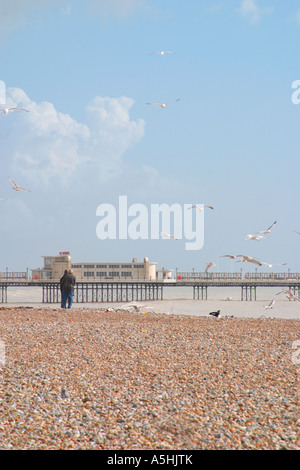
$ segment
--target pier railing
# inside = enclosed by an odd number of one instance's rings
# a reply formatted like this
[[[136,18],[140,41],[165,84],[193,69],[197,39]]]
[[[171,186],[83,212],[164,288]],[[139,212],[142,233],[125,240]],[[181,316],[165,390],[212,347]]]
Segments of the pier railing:
[[[13,279],[20,280],[26,280],[29,278],[28,273],[28,271],[24,272],[6,271],[4,272],[0,272],[0,282],[7,280],[15,280]]]
[[[239,272],[182,272],[177,272],[177,276],[176,280],[178,281],[217,280],[257,280],[300,280],[300,273],[294,273],[284,272],[280,273],[276,272],[266,272],[244,273],[244,276]]]
[[[82,278],[78,278],[77,281],[84,282],[95,282],[97,283],[106,282],[110,283],[115,282],[125,283],[130,282],[151,282],[158,281],[156,282],[181,281],[214,280],[262,280],[300,280],[300,273],[280,272],[248,272],[243,274],[240,272],[181,272],[179,270],[176,274],[176,279],[161,279],[151,280],[143,279],[139,277],[135,278],[129,278],[125,280],[120,278],[106,278],[100,279],[92,278],[86,279]],[[10,282],[14,281],[19,282],[30,282],[38,284],[42,282],[54,282],[59,280],[57,278],[37,279],[38,280],[32,279],[28,276],[28,272],[17,272],[8,271],[4,272],[0,272],[0,282]]]
[[[107,282],[89,283],[80,282],[75,284],[74,293],[74,302],[81,303],[121,302],[161,300],[163,299],[163,285],[160,283],[142,283],[144,282],[129,283]],[[42,303],[59,303],[61,298],[60,287],[58,283],[44,283],[42,286]]]

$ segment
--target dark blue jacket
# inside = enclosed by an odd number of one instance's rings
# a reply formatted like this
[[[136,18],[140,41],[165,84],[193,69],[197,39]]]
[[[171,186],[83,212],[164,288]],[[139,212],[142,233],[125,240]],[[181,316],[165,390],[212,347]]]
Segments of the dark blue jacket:
[[[63,276],[60,283],[61,287],[62,290],[66,291],[70,291],[74,290],[74,285],[75,287],[76,280],[75,276],[71,273],[67,273],[67,274]]]

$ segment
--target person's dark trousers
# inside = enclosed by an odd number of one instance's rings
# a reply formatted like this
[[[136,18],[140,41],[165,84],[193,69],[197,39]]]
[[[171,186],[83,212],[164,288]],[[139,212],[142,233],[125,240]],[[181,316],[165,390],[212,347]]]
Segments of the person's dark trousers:
[[[68,304],[68,308],[71,308],[72,306],[73,300],[73,296],[74,292],[72,291],[68,291],[67,294]]]
[[[66,308],[66,304],[67,300],[68,292],[64,290],[62,290],[61,293],[61,308]]]

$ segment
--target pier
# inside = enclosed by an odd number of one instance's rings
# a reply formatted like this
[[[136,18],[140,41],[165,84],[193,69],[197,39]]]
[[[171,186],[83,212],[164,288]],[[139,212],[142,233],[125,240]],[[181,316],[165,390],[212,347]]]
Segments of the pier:
[[[266,278],[245,276],[243,280],[240,276],[235,278],[226,276],[207,277],[200,279],[185,279],[169,280],[147,281],[101,281],[77,282],[74,291],[74,302],[81,303],[129,302],[136,301],[154,301],[163,300],[164,288],[169,287],[173,288],[187,287],[191,287],[194,300],[208,300],[209,288],[223,287],[240,287],[241,291],[241,301],[255,301],[258,287],[276,287],[279,291],[285,289],[290,291],[295,297],[300,298],[300,275],[283,276],[281,272],[279,277],[273,276]],[[9,287],[41,287],[42,294],[41,302],[46,304],[59,303],[61,297],[59,281],[44,281],[22,280],[9,280],[0,282],[0,303],[8,303]]]
[[[163,300],[163,286],[161,283],[141,282],[86,282],[80,282],[75,284],[73,301],[80,303],[93,303],[116,302],[123,302],[159,300]],[[56,303],[60,302],[60,291],[59,284],[55,283],[46,283],[42,285],[42,303]]]
[[[193,299],[200,300],[207,300],[208,298],[207,292],[209,287],[241,287],[241,301],[249,301],[256,300],[257,289],[260,287],[276,287],[280,290],[283,289],[288,290],[296,297],[300,299],[300,279],[294,281],[289,279],[283,280],[271,280],[273,279],[265,280],[258,279],[252,280],[247,279],[234,281],[232,280],[220,280],[195,281],[182,281],[182,283],[176,285],[193,285]]]

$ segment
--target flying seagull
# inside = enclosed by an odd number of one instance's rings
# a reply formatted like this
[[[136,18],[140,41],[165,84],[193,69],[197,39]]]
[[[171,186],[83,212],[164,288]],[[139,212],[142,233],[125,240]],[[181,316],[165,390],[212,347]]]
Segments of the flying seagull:
[[[208,315],[211,315],[215,317],[218,317],[220,314],[220,310],[217,311],[208,313],[210,314]]]
[[[9,180],[13,183],[13,189],[17,191],[21,190],[25,191],[30,192],[30,190],[23,188],[15,183],[9,176]]]
[[[128,303],[130,304],[126,304],[122,306],[117,310],[130,310],[134,309],[137,312],[139,312],[141,308],[142,308],[146,307],[143,305],[139,305],[135,303]]]
[[[166,54],[174,54],[174,52],[172,51],[155,51],[153,52],[152,52],[148,55],[158,54],[162,56]]]
[[[287,290],[283,290],[279,292],[275,295],[278,295],[282,293],[285,293],[286,294],[286,298],[289,300],[293,300],[299,302],[300,302],[300,299],[295,296],[291,291]]]
[[[196,210],[200,212],[203,211],[204,208],[208,208],[213,210],[214,208],[212,206],[206,205],[203,207],[195,205],[192,206],[187,209],[194,209],[192,208],[198,209]]]
[[[238,255],[224,255],[220,257],[227,257],[231,259],[235,259]]]
[[[271,223],[271,226],[266,229],[266,230],[258,232],[256,233],[261,233],[266,234],[270,233],[270,232],[272,228],[277,222],[278,221],[274,221],[272,225]]]
[[[168,238],[172,238],[176,240],[178,239],[174,236],[170,234],[164,232],[160,232],[161,235]]]
[[[216,264],[212,262],[209,262],[206,266],[205,272],[209,272],[208,271],[211,267],[216,266]]]
[[[168,105],[176,102],[180,100],[180,98],[178,99],[177,100],[165,103],[145,103],[148,105],[161,106],[159,107],[164,108]]]
[[[241,262],[250,262],[259,266],[262,266],[262,263],[255,259],[246,255],[235,255],[238,257],[242,257]]]
[[[300,235],[300,232],[296,231],[293,231],[296,233]]]
[[[266,309],[272,309],[275,302],[275,299],[274,299],[267,305],[263,307]]]
[[[249,240],[253,240],[260,241],[262,239],[267,238],[261,235],[257,235],[247,234],[245,236],[247,237],[244,239]]]
[[[8,114],[9,111],[17,110],[26,111],[24,112],[29,112],[28,110],[21,108],[15,107],[10,108],[0,109],[0,112],[3,112],[3,114]]]
[[[276,265],[277,266],[282,266],[287,265],[287,263],[275,264],[271,264],[264,262],[262,262],[262,264],[269,268],[271,268],[271,267]]]

